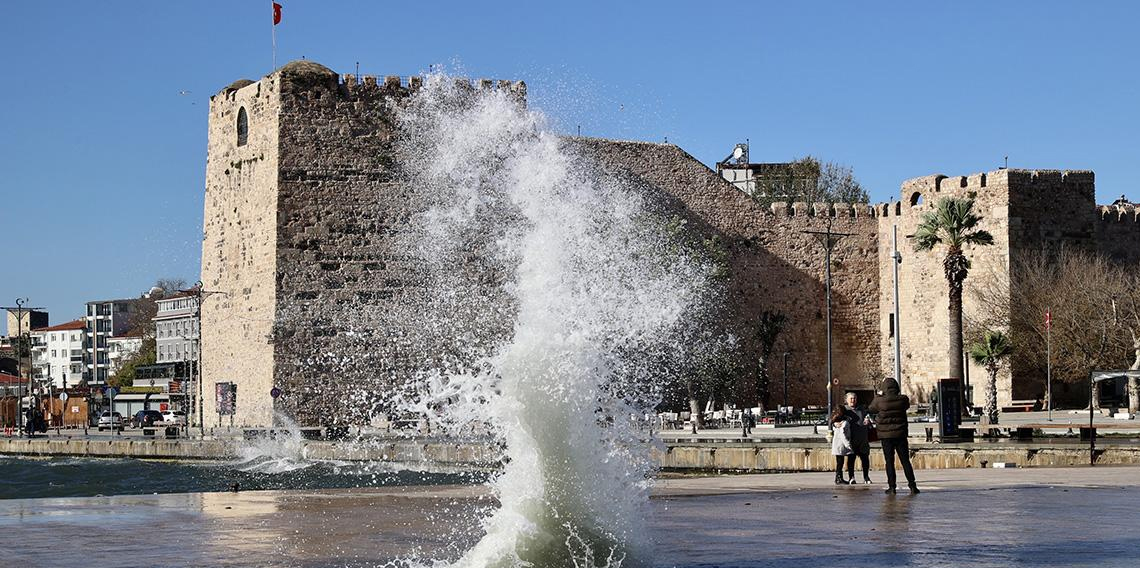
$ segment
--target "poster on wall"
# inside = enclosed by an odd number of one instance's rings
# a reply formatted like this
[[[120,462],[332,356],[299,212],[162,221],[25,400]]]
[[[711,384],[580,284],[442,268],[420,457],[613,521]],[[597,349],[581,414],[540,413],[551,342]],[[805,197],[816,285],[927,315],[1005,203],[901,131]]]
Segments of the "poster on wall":
[[[216,392],[216,397],[217,413],[222,416],[234,416],[236,407],[236,384],[231,382],[220,382],[215,384]]]

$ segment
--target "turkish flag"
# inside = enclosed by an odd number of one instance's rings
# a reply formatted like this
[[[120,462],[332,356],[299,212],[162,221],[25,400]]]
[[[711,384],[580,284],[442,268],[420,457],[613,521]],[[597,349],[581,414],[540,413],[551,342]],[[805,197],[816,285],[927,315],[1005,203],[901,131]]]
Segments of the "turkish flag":
[[[276,25],[280,23],[281,19],[281,15],[282,5],[276,2],[273,2],[273,24]]]

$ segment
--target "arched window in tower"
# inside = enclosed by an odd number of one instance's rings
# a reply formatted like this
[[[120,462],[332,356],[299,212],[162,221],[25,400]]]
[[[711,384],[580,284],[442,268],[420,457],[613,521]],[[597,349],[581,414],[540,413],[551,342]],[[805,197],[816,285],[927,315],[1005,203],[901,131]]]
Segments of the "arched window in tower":
[[[237,145],[242,146],[247,143],[248,135],[248,118],[247,113],[244,107],[240,107],[237,119]]]
[[[910,206],[914,207],[922,205],[924,202],[922,194],[918,192],[914,192],[910,198]]]

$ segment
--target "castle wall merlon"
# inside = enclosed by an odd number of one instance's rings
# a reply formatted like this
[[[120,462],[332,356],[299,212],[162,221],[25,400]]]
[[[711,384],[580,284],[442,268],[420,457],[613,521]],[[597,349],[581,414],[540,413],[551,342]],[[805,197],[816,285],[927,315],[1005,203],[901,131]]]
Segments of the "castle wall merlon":
[[[941,180],[947,177],[941,174],[933,174],[921,177],[905,180],[901,185],[901,191],[904,196],[908,196],[914,192],[918,192],[924,194],[928,193],[932,194],[939,191]]]
[[[1106,222],[1124,222],[1135,223],[1140,221],[1140,208],[1127,205],[1101,205],[1097,207],[1099,220]]]
[[[770,210],[772,214],[778,217],[786,217],[794,214],[789,203],[781,201],[779,202],[773,202],[770,206]]]
[[[237,91],[250,85],[257,84],[253,81],[248,79],[240,79],[226,86],[214,95],[210,97],[210,101],[214,101],[215,97],[222,96],[223,98],[227,98],[231,100],[234,98]]]

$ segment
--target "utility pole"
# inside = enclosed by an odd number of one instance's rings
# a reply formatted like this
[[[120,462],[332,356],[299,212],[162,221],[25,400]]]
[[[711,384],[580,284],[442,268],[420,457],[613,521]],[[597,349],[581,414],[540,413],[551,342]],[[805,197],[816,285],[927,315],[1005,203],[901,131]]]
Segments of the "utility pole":
[[[17,376],[22,379],[23,367],[23,350],[27,348],[29,360],[29,368],[27,397],[32,398],[33,378],[31,370],[30,335],[30,330],[27,344],[24,342],[22,325],[24,311],[30,312],[43,309],[38,307],[26,307],[29,298],[16,298],[16,307],[2,307],[9,311],[15,310],[17,314],[16,354],[17,362]],[[31,432],[28,432],[25,422],[25,414],[22,410],[22,403],[23,397],[19,397],[20,383],[17,387],[17,407],[18,423],[21,429],[26,432],[27,436],[31,438]],[[29,408],[31,408],[32,401],[29,401]],[[29,329],[32,323],[29,319]]]
[[[1053,421],[1052,412],[1051,379],[1051,308],[1047,308],[1045,314],[1045,324],[1047,343],[1047,379],[1046,402],[1048,413],[1048,421]],[[1091,398],[1090,405],[1091,407]]]
[[[892,256],[893,262],[894,324],[894,377],[900,386],[900,392],[902,389],[903,381],[901,373],[901,332],[900,309],[899,286],[899,266],[902,261],[902,256],[897,247],[897,225],[893,225],[893,232],[892,243],[893,251]]]
[[[826,298],[826,313],[827,389],[827,412],[830,417],[833,407],[833,390],[832,329],[831,274],[831,253],[835,245],[844,237],[852,235],[847,233],[837,233],[832,231],[833,218],[828,214],[826,231],[802,231],[804,233],[813,235],[825,247],[825,276]],[[828,420],[828,428],[831,428],[830,420]]]
[[[788,376],[787,373],[788,357],[791,352],[785,351],[783,355],[783,406],[786,408],[788,405],[788,384],[787,380]]]
[[[203,282],[199,280],[192,289],[182,291],[194,294],[195,300],[194,314],[195,318],[194,342],[195,348],[191,363],[191,373],[197,388],[197,401],[196,412],[201,438],[205,439],[204,416],[204,394],[202,382],[203,378],[201,366],[202,356],[202,344],[201,337],[202,333],[201,316],[202,303],[203,299],[216,294],[227,294],[220,291],[207,291],[203,289]],[[190,424],[187,429],[189,433]]]

